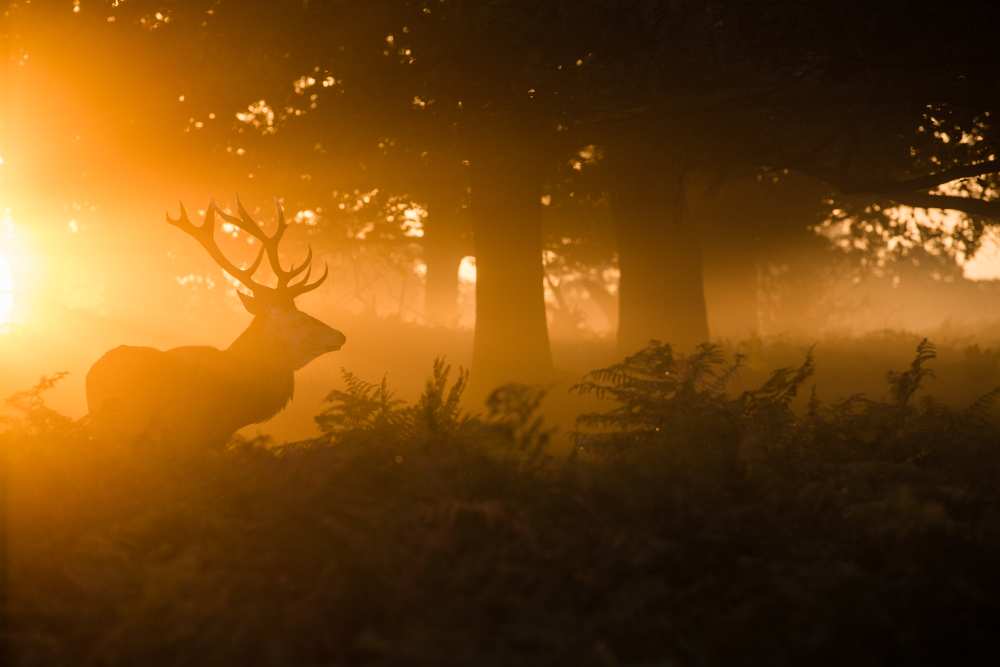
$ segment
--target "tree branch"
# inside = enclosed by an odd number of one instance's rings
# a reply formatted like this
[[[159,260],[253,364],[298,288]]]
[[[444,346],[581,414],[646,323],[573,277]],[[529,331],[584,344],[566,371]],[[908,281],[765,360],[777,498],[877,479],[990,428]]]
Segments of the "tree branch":
[[[955,180],[1000,172],[1000,160],[989,160],[980,163],[961,165],[939,172],[903,181],[888,181],[879,183],[855,184],[840,188],[841,192],[846,195],[864,194],[883,195],[887,197],[897,194],[926,191]]]
[[[1000,200],[988,201],[980,199],[967,197],[940,195],[936,195],[925,193],[915,192],[897,195],[885,194],[886,198],[898,204],[919,208],[930,208],[956,210],[971,215],[996,219],[1000,221]]]
[[[828,176],[805,170],[798,170],[806,175],[818,178],[834,187],[840,195],[855,198],[865,197],[875,199],[891,200],[897,204],[920,208],[930,208],[954,210],[971,215],[990,218],[1000,222],[1000,200],[986,200],[969,197],[931,194],[928,191],[941,185],[956,180],[1000,172],[1000,160],[990,160],[974,164],[962,165],[936,173],[903,181],[888,181],[879,183],[857,184],[846,184]]]

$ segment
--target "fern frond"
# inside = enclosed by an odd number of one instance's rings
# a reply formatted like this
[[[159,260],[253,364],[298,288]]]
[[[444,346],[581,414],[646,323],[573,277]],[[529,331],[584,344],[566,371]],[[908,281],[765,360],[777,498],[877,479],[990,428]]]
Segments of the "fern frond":
[[[925,337],[917,346],[916,355],[908,370],[902,372],[891,371],[886,375],[890,390],[890,397],[897,407],[906,407],[914,394],[919,390],[926,379],[934,376],[933,371],[924,366],[937,357],[937,348]]]

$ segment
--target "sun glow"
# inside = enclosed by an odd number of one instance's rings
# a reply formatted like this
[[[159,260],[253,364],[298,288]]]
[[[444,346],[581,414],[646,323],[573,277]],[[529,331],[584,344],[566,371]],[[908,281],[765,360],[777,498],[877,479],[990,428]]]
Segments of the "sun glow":
[[[9,210],[5,210],[3,216],[0,220],[0,334],[5,333],[10,329],[13,323],[14,311],[14,279],[11,257],[13,253],[13,245],[14,231],[13,222],[10,216]]]
[[[34,283],[36,267],[31,260],[38,255],[30,251],[33,246],[22,227],[15,222],[12,209],[5,207],[0,209],[0,335],[9,334],[24,324],[29,302],[33,301],[33,296],[27,288]]]
[[[996,280],[1000,279],[1000,238],[996,232],[989,230],[984,235],[980,248],[974,256],[965,261],[962,266],[964,275],[967,279],[977,281]]]
[[[0,333],[4,333],[10,325],[12,320],[14,303],[13,298],[13,278],[9,263],[4,255],[0,254]]]
[[[477,275],[476,258],[473,256],[467,256],[462,258],[458,271],[459,281],[464,284],[476,284]]]

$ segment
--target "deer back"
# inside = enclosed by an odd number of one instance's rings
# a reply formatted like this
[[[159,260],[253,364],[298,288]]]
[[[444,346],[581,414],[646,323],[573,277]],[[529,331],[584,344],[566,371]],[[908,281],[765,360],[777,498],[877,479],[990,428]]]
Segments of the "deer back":
[[[247,368],[243,360],[226,351],[200,346],[182,347],[164,351],[146,347],[121,346],[106,353],[91,369],[86,378],[87,399],[93,424],[102,437],[130,441],[139,439],[166,440],[173,442],[222,444],[239,428],[268,419],[279,412],[293,396],[293,376],[291,370],[262,366]]]

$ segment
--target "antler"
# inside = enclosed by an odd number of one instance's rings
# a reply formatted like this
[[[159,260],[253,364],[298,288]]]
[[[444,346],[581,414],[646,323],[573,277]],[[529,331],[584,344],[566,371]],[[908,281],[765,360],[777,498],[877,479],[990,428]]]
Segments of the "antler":
[[[180,215],[176,220],[167,215],[167,222],[194,238],[225,271],[237,279],[254,293],[267,287],[254,281],[253,276],[259,267],[266,251],[263,247],[251,265],[245,269],[237,266],[227,258],[217,244],[214,236],[216,206],[212,201],[206,212],[203,224],[199,226],[194,225],[188,218],[184,205],[180,202]]]
[[[202,226],[197,226],[190,222],[183,204],[180,205],[181,214],[177,220],[167,217],[168,223],[177,227],[197,240],[220,266],[257,295],[267,291],[292,299],[319,287],[328,277],[328,267],[325,263],[323,275],[310,284],[312,253],[312,247],[308,247],[306,258],[302,263],[286,271],[282,268],[278,251],[279,245],[288,226],[280,203],[276,202],[278,222],[275,234],[268,236],[259,224],[250,217],[237,196],[238,217],[219,210],[213,200],[209,205]],[[261,249],[252,264],[245,269],[238,267],[227,258],[218,246],[214,236],[216,212],[225,220],[241,229],[261,243]],[[266,255],[278,281],[276,289],[255,282],[252,278]],[[305,271],[304,279],[293,284],[293,280]]]

